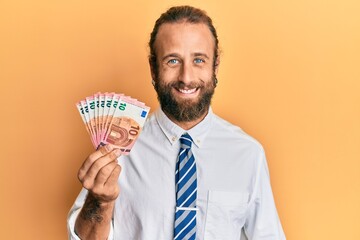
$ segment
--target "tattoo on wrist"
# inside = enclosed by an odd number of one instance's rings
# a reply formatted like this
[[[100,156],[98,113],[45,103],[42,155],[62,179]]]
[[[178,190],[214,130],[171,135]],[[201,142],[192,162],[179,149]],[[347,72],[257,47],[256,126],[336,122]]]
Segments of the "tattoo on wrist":
[[[100,202],[95,198],[89,194],[87,198],[86,197],[86,201],[80,214],[81,218],[82,218],[85,220],[90,220],[90,221],[99,223],[102,222],[103,218],[102,214],[102,210],[100,206]]]

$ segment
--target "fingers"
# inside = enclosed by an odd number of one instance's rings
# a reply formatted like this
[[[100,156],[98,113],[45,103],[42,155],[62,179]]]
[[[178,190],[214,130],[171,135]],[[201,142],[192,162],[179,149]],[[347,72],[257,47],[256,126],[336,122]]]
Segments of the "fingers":
[[[111,162],[99,170],[97,174],[95,179],[96,185],[98,185],[101,187],[103,187],[106,182],[107,182],[111,175],[114,170],[118,165],[116,161],[113,161]]]
[[[84,162],[79,170],[78,175],[80,181],[82,182],[82,180],[94,163],[94,162],[103,157],[107,155],[113,151],[113,150],[112,146],[108,145],[107,145],[100,147],[98,150],[89,155],[89,156]],[[109,160],[114,160],[120,154],[116,154],[114,153],[108,156],[111,158],[107,160],[111,161]]]
[[[117,181],[121,172],[121,166],[117,164],[113,170],[110,176],[104,184],[106,186],[112,185],[115,181],[117,184]]]
[[[100,170],[98,175],[97,176],[92,189],[92,192],[96,195],[104,199],[106,198],[107,201],[115,199],[118,195],[119,193],[118,178],[120,174],[121,170],[121,166],[115,163],[115,162],[111,162],[113,163],[110,163]]]
[[[81,178],[86,174],[88,170],[96,160],[104,156],[113,150],[111,145],[106,145],[99,148],[99,149],[88,156],[88,157],[83,163],[79,171],[79,178]]]
[[[98,181],[103,184],[104,184],[111,174],[113,170],[117,164],[117,157],[121,155],[121,149],[113,149],[106,146],[102,147],[97,151],[90,155],[85,161],[83,165],[80,169],[78,174],[78,178],[85,188],[89,190],[94,186],[94,181]]]
[[[119,156],[121,152],[119,149],[116,149],[104,156],[96,160],[92,165],[86,174],[86,176],[84,180],[89,180],[90,187],[93,182],[97,177],[100,173],[100,180],[104,177],[107,179],[110,175],[113,169],[117,163],[117,156]]]

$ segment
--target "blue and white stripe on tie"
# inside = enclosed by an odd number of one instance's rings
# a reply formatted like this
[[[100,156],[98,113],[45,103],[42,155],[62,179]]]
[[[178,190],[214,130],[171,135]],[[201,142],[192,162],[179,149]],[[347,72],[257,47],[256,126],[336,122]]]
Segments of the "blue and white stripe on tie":
[[[196,162],[191,150],[191,146],[193,141],[189,134],[185,133],[180,138],[180,150],[176,165],[175,179],[176,193],[176,210],[175,217],[174,240],[194,240],[196,236],[196,213],[197,183]]]

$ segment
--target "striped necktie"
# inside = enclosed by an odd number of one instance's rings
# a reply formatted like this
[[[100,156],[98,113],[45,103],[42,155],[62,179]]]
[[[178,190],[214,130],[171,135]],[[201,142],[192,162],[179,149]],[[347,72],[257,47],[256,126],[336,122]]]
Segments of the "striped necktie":
[[[191,150],[192,141],[193,141],[189,134],[185,133],[180,138],[180,150],[176,165],[175,179],[176,193],[176,206],[175,219],[174,240],[194,240],[196,236],[196,208],[197,186],[197,178],[195,158],[194,157]]]

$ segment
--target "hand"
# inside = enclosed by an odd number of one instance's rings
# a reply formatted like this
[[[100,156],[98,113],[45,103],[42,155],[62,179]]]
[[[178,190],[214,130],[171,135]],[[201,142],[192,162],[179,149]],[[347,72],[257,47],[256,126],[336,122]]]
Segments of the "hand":
[[[89,155],[80,168],[78,173],[78,177],[84,188],[86,188],[92,196],[100,202],[98,203],[109,203],[114,201],[118,197],[120,190],[118,184],[118,178],[120,174],[121,170],[121,166],[117,164],[117,159],[121,154],[121,149],[115,149],[109,145],[106,145],[101,147],[96,151]]]

